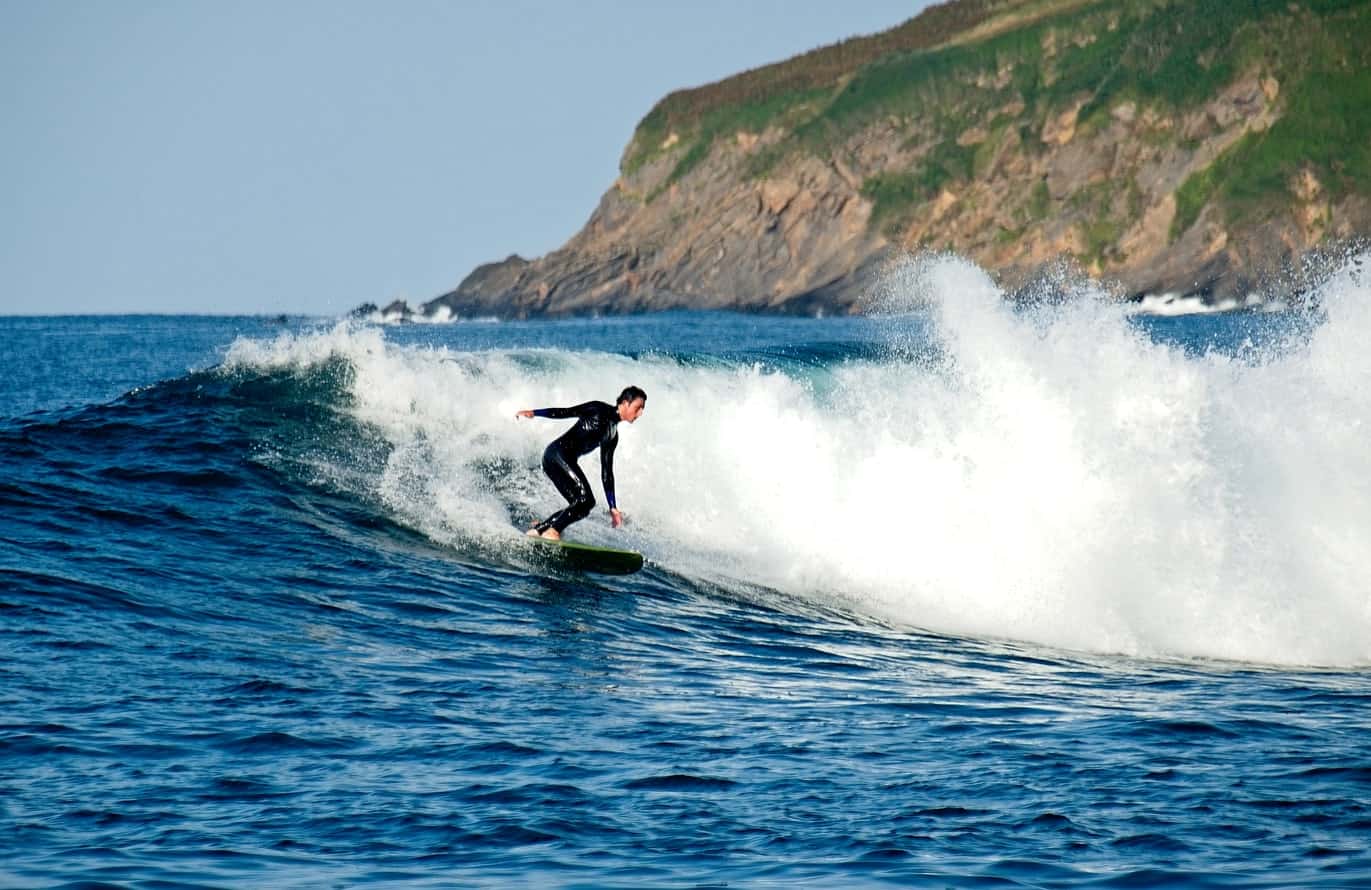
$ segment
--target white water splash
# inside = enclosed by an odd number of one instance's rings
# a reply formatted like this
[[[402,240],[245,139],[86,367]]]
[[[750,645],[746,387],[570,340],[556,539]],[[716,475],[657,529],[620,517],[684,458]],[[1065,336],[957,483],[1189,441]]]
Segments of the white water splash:
[[[931,313],[942,360],[930,365],[898,359],[830,368],[825,384],[751,367],[686,367],[671,361],[565,351],[462,353],[390,345],[377,330],[342,326],[329,333],[234,346],[231,365],[305,364],[341,354],[354,366],[355,415],[382,431],[392,448],[385,474],[373,484],[397,517],[441,542],[483,541],[519,547],[511,520],[546,514],[561,504],[537,467],[542,448],[566,423],[513,420],[516,409],[610,398],[629,382],[649,391],[648,411],[635,427],[623,426],[616,464],[620,503],[633,521],[626,532],[612,532],[600,511],[574,529],[580,539],[634,545],[658,565],[689,577],[764,584],[801,596],[840,597],[869,612],[937,631],[1147,656],[1195,656],[1282,664],[1371,664],[1371,456],[1365,440],[1371,409],[1371,292],[1351,264],[1318,295],[1329,317],[1306,344],[1256,363],[1219,355],[1191,358],[1138,332],[1120,306],[1089,298],[1028,313],[1012,310],[982,270],[952,257],[910,264],[886,283],[893,300]],[[926,318],[907,327],[897,315],[890,319],[892,355],[909,354],[900,338],[924,335]],[[584,463],[598,491],[597,456]]]

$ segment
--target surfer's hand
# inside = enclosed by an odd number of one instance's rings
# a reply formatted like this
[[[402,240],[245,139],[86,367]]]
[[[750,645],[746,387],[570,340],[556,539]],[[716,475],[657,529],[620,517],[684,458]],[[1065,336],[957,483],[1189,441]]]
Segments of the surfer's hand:
[[[533,418],[535,415],[533,410],[526,409],[516,412],[516,419],[521,417],[526,418]]]
[[[623,519],[621,511],[616,508],[610,510],[612,527],[617,528],[621,527],[623,524]]]

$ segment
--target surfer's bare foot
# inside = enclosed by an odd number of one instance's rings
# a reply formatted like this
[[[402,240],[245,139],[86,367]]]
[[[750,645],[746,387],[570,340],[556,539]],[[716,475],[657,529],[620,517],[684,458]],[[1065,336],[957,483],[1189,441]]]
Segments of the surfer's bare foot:
[[[533,527],[526,531],[526,535],[532,537],[540,537],[540,533],[538,531],[536,527]]]
[[[550,528],[540,534],[542,538],[555,541],[560,540],[560,533],[555,529]]]

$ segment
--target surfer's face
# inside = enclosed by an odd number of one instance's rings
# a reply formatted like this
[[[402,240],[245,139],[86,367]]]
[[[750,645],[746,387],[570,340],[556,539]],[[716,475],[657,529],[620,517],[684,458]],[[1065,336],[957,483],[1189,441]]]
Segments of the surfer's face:
[[[641,399],[635,399],[630,402],[620,402],[617,407],[619,416],[621,420],[631,423],[635,422],[642,413],[645,407],[645,400]]]

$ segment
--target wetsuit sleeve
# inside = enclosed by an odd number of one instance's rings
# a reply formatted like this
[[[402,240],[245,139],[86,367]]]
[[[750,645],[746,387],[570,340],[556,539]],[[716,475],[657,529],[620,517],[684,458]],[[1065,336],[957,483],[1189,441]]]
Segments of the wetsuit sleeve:
[[[593,410],[593,403],[583,403],[583,404],[567,408],[553,408],[533,409],[534,416],[553,419],[582,418]]]
[[[612,510],[616,509],[615,484],[613,470],[613,455],[618,443],[617,435],[611,438],[601,446],[602,480],[603,489],[608,506]]]

